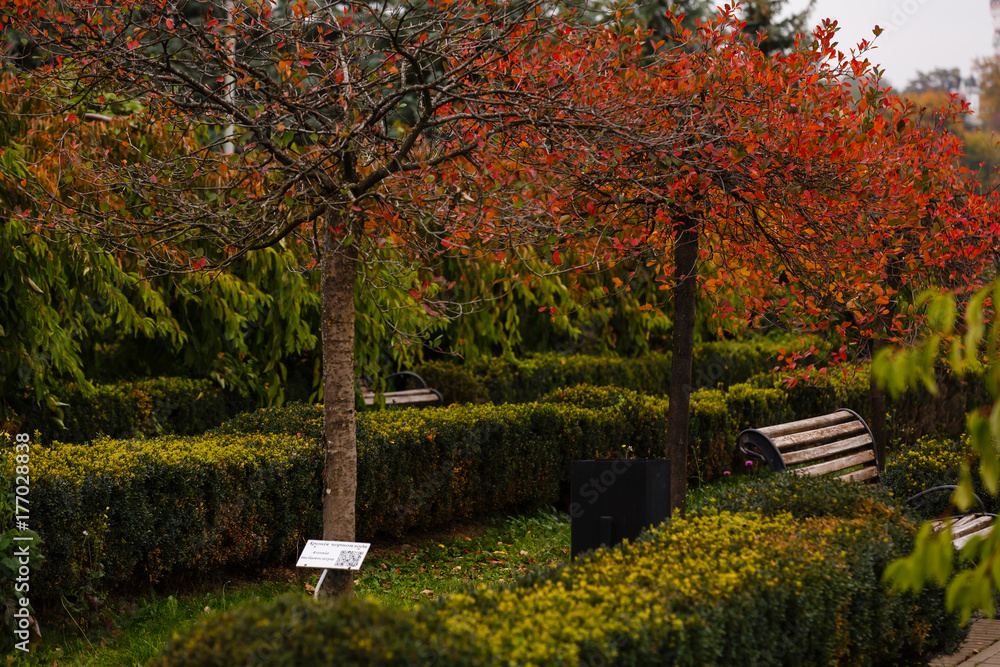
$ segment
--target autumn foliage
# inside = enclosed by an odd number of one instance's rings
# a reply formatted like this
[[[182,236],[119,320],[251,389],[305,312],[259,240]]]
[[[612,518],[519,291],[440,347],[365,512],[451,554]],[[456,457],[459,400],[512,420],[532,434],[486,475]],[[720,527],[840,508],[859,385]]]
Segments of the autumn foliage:
[[[153,0],[97,6],[89,0],[18,0],[4,7],[3,25],[30,37],[31,95],[43,96],[73,124],[120,98],[138,103],[147,122],[166,122],[179,153],[163,156],[122,144],[95,160],[68,134],[56,136],[34,162],[67,164],[64,180],[32,183],[24,216],[142,257],[150,271],[219,270],[260,249],[291,242],[311,251],[321,277],[327,454],[325,537],[352,540],[356,450],[353,409],[355,277],[383,280],[462,258],[491,259],[531,280],[532,273],[597,272],[617,264],[652,269],[672,299],[674,327],[668,456],[673,460],[675,503],[683,505],[696,288],[715,299],[718,325],[781,323],[830,329],[859,340],[908,336],[916,287],[928,283],[974,286],[990,269],[996,249],[996,197],[974,193],[957,162],[956,140],[914,122],[908,103],[881,87],[864,42],[848,54],[836,49],[834,24],[826,23],[786,52],[769,56],[741,30],[737,7],[728,7],[692,33],[676,18],[670,47],[614,14],[603,24],[586,23],[581,13],[545,3],[444,0],[387,5],[292,2],[278,10],[229,2],[199,8]],[[449,286],[429,281],[408,290],[431,317],[442,311]]]

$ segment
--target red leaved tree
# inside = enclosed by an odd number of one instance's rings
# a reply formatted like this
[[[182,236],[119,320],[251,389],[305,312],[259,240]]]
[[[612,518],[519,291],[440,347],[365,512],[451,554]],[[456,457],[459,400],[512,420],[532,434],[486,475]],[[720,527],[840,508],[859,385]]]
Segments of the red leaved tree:
[[[539,0],[517,3],[471,0],[375,5],[364,2],[291,2],[274,12],[268,5],[172,3],[165,0],[138,0],[107,5],[87,0],[21,0],[3,6],[0,23],[27,40],[11,64],[21,67],[31,93],[43,98],[70,126],[107,112],[111,102],[131,108],[130,124],[168,124],[176,137],[177,152],[163,155],[127,139],[98,156],[81,149],[75,132],[52,136],[44,151],[28,152],[29,162],[63,165],[58,178],[28,185],[34,203],[21,215],[100,242],[110,251],[140,256],[146,274],[220,270],[254,251],[277,244],[300,243],[312,246],[321,274],[325,466],[323,496],[324,539],[354,540],[357,451],[355,434],[354,289],[360,271],[380,282],[410,272],[414,263],[432,264],[449,255],[463,256],[456,237],[485,250],[516,254],[548,238],[548,225],[535,220],[535,206],[512,212],[502,225],[518,230],[515,236],[496,234],[482,204],[483,187],[467,190],[467,179],[438,177],[447,164],[463,175],[475,168],[476,155],[510,155],[518,148],[505,145],[507,133],[559,109],[567,100],[587,98],[594,84],[587,76],[554,80],[541,56],[568,39],[589,48],[588,64],[604,69],[622,66],[616,43],[598,49],[607,29],[576,24],[576,14]],[[349,572],[328,577],[326,591],[349,594],[354,580]],[[586,110],[566,114],[559,127],[579,123],[592,127],[597,120]],[[522,194],[490,182],[490,196],[511,201]],[[413,289],[412,298],[424,299],[425,291]]]
[[[562,105],[539,109],[530,122],[509,128],[492,147],[503,147],[474,174],[477,182],[522,192],[518,197],[484,199],[480,216],[493,233],[517,239],[528,231],[508,223],[523,220],[526,208],[535,212],[529,228],[534,239],[548,227],[548,253],[557,265],[564,256],[586,256],[590,265],[630,259],[654,265],[671,278],[674,324],[667,455],[672,461],[672,506],[683,508],[688,475],[688,421],[698,280],[733,315],[761,319],[766,312],[782,321],[834,328],[866,340],[910,327],[889,308],[905,285],[924,284],[947,277],[975,282],[995,256],[997,198],[977,196],[956,160],[957,144],[912,120],[912,106],[878,85],[879,74],[862,55],[870,46],[863,42],[852,55],[835,50],[833,23],[816,29],[813,40],[769,58],[741,34],[733,7],[693,34],[675,26],[684,48],[644,57],[639,35],[609,31],[530,46],[522,56],[495,63],[499,76],[517,63],[542,60],[550,64],[547,78],[526,78],[521,86],[540,96],[551,87],[586,79],[589,87],[567,86]],[[465,238],[457,231],[444,241],[461,245]]]

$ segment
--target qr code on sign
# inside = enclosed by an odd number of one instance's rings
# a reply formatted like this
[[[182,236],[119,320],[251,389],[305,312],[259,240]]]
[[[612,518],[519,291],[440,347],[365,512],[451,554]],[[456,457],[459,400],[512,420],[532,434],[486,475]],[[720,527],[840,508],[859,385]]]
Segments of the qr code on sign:
[[[337,558],[334,567],[335,568],[343,568],[354,569],[360,564],[364,555],[364,551],[352,550],[341,550]]]

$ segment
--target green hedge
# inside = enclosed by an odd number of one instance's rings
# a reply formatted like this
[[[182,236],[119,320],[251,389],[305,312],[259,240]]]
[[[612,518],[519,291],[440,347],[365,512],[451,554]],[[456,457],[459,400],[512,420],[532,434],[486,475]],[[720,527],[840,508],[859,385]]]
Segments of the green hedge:
[[[256,401],[221,389],[213,381],[173,377],[94,386],[94,391],[87,391],[70,384],[60,396],[63,428],[53,421],[59,414],[42,407],[35,406],[23,412],[19,431],[27,432],[41,431],[43,442],[61,441],[75,443],[87,442],[103,435],[115,438],[128,438],[140,435],[151,436],[163,434],[197,435],[254,406]]]
[[[101,572],[108,587],[197,569],[208,565],[287,562],[294,540],[319,534],[319,490],[323,463],[322,406],[295,404],[241,415],[203,436],[123,440],[100,439],[89,445],[57,444],[33,454],[32,494],[37,500],[37,521],[49,561],[44,576],[54,590],[78,588]],[[520,510],[558,502],[567,489],[570,460],[619,457],[662,458],[666,447],[667,401],[620,388],[579,386],[550,393],[543,402],[368,412],[358,415],[358,538],[434,528],[472,517]],[[740,429],[793,419],[786,390],[741,384],[722,390],[701,390],[692,395],[688,475],[706,481],[744,466],[735,442]]]
[[[639,458],[662,458],[665,447],[665,407],[658,405],[631,405],[616,409],[588,409],[571,404],[532,403],[501,405],[473,405],[360,413],[357,420],[358,460],[357,533],[364,536],[435,527],[479,515],[523,509],[556,502],[567,485],[570,460],[620,457],[624,433]],[[298,405],[268,408],[240,416],[216,429],[214,433],[301,434],[319,443],[322,429],[322,407]]]
[[[46,565],[38,580],[41,591],[78,591],[94,584],[109,588],[195,572],[211,566],[287,564],[304,539],[321,535],[320,496],[323,459],[321,406],[297,405],[246,413],[203,436],[121,440],[103,438],[84,445],[59,443],[31,449],[33,520],[45,544]],[[358,538],[443,526],[462,519],[556,503],[568,482],[569,460],[619,456],[622,434],[627,432],[638,457],[662,457],[665,416],[657,405],[636,419],[637,410],[590,410],[569,404],[535,403],[515,405],[384,411],[358,415]],[[3,459],[6,471],[12,470],[12,452]]]
[[[651,395],[665,395],[669,393],[671,358],[670,353],[653,353],[640,358],[630,359],[608,356],[541,354],[531,355],[523,359],[482,358],[463,365],[442,361],[424,363],[415,369],[431,386],[441,391],[446,404],[487,402],[500,403],[533,401],[552,391],[581,384],[618,386]],[[692,385],[695,390],[723,387],[743,382],[758,374],[772,370],[779,363],[779,357],[792,350],[811,353],[805,358],[812,361],[819,352],[814,345],[815,341],[788,338],[783,340],[724,341],[701,344],[695,347]]]
[[[32,599],[71,594],[94,587],[112,588],[126,584],[147,584],[171,575],[193,574],[219,565],[250,566],[290,562],[305,539],[322,534],[318,507],[324,453],[314,440],[284,436],[215,436],[193,437],[168,436],[152,439],[124,440],[99,439],[86,445],[57,443],[49,447],[31,446],[31,522],[42,538],[46,561],[32,581]],[[6,473],[12,471],[13,453],[7,450],[3,459]]]
[[[323,604],[294,596],[205,619],[170,641],[153,664],[162,667],[206,666],[241,664],[280,665],[542,665],[872,665],[925,664],[929,657],[956,644],[964,634],[953,616],[945,614],[940,590],[927,590],[919,596],[892,594],[880,580],[886,564],[910,549],[916,527],[888,499],[862,486],[819,480],[797,480],[788,476],[777,485],[757,484],[755,492],[775,498],[774,505],[801,509],[800,493],[846,497],[833,505],[860,511],[844,516],[705,510],[689,519],[664,523],[633,543],[580,558],[573,564],[524,578],[508,588],[469,590],[406,613],[351,600]]]
[[[794,420],[803,419],[829,413],[840,407],[853,409],[867,420],[870,414],[869,378],[867,366],[844,366],[846,367],[766,373],[751,378],[747,383],[750,387],[776,389],[784,392],[789,418]],[[773,421],[763,425],[780,423]]]

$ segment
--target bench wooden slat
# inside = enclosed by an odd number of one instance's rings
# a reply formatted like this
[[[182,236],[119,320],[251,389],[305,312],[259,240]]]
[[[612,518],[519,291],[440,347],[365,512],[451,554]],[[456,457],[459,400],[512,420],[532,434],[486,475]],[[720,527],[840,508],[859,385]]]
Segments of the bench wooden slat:
[[[428,403],[435,403],[439,400],[436,394],[429,393],[428,394],[417,396],[385,396],[386,401],[386,405],[398,405]]]
[[[993,517],[988,515],[976,514],[970,514],[955,518],[942,519],[931,522],[935,533],[942,530],[946,524],[951,524],[951,528],[953,540],[977,532],[992,525],[993,521]]]
[[[783,459],[787,465],[794,465],[824,458],[830,456],[844,453],[863,446],[868,446],[873,442],[871,437],[867,432],[862,435],[825,445],[817,446],[784,454]]]
[[[934,530],[935,533],[941,530],[944,530],[945,525],[952,524],[951,528],[953,532],[958,529],[961,529],[961,526],[976,518],[979,515],[973,514],[966,514],[965,516],[955,517],[949,517],[946,519],[936,519],[931,522],[931,526]]]
[[[832,425],[850,421],[856,419],[854,415],[846,411],[840,411],[827,415],[755,429],[770,439],[784,435]]]
[[[385,392],[384,395],[389,396],[389,395],[405,397],[405,396],[428,395],[434,395],[431,390],[423,388],[419,388],[417,389],[403,390],[399,391]],[[374,397],[376,393],[372,392],[364,392],[365,397]]]
[[[980,530],[952,540],[952,544],[956,550],[960,549],[975,536],[987,537],[992,529],[992,521],[990,525]]]
[[[878,469],[874,466],[868,466],[836,477],[836,478],[846,482],[859,482],[871,479],[877,479],[878,475]]]
[[[438,395],[427,389],[414,389],[395,392],[388,392],[384,393],[385,401],[386,405],[400,405],[439,402]],[[365,403],[370,406],[374,404],[375,393],[363,393]]]
[[[810,431],[790,434],[771,438],[773,443],[780,451],[795,447],[837,438],[859,434],[867,433],[867,428],[863,423],[855,419],[854,421],[816,429]]]
[[[792,470],[790,471],[796,474],[808,476],[817,476],[848,468],[870,462],[875,461],[875,456],[873,450],[870,450],[860,453],[818,464]]]
[[[952,532],[953,538],[963,537],[979,531],[993,524],[993,517],[981,515],[967,515],[957,522],[952,527]]]

